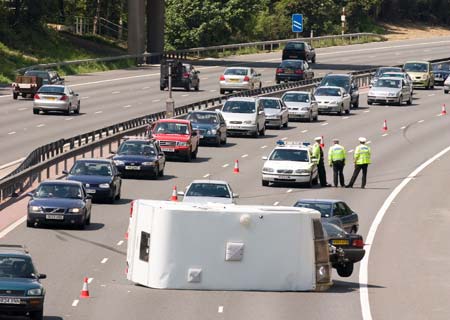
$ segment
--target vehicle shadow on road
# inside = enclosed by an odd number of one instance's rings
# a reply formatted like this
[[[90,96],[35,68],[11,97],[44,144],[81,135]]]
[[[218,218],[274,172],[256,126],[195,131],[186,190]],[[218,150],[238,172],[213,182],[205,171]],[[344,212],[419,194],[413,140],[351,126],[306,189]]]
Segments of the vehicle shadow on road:
[[[226,144],[222,144],[219,146],[217,146],[213,144],[203,143],[200,145],[202,149],[203,148],[215,148],[219,149],[224,148],[229,148],[233,147],[237,145],[236,143],[228,142]]]
[[[353,292],[360,289],[360,283],[356,282],[352,282],[337,280],[333,280],[334,285],[327,291],[324,292],[329,293],[348,293]],[[373,285],[369,284],[367,285],[362,285],[365,287],[372,289],[383,289],[387,287],[377,285]]]

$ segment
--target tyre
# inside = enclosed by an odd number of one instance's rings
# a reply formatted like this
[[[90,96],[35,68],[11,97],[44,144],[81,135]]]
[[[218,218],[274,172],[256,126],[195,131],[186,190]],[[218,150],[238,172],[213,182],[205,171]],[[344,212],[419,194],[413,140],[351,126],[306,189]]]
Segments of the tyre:
[[[413,104],[412,103],[412,95],[411,94],[408,100],[407,103],[409,105]]]
[[[77,107],[74,111],[74,113],[78,115],[80,112],[80,101],[78,101]]]
[[[71,106],[70,103],[67,109],[68,110],[66,110],[63,112],[67,115],[70,115],[71,110]]]
[[[199,86],[200,82],[198,79],[197,83],[198,84],[194,87],[195,91],[199,91]]]
[[[116,200],[120,200],[121,198],[121,185],[120,185],[118,194],[117,194],[115,198]]]
[[[33,114],[39,114],[39,109],[33,109]]]
[[[284,128],[287,128],[288,127],[289,119],[287,119],[285,123],[283,125]]]
[[[190,91],[191,89],[191,83],[189,80],[185,87],[186,92],[187,91]]]
[[[18,96],[19,94],[15,92],[13,92],[13,99],[16,100],[18,99]]]
[[[220,93],[221,95],[225,94],[226,91],[224,89],[220,89]]]
[[[448,90],[444,90],[444,93],[447,94],[450,92]]]
[[[252,137],[257,138],[259,134],[260,131],[258,126],[256,130],[253,134],[252,132]]]
[[[311,63],[315,64],[316,62],[316,56],[315,56],[311,59]]]
[[[316,176],[316,177],[312,179],[312,181],[313,185],[318,185],[319,181],[318,180],[318,176]]]
[[[314,118],[314,121],[318,121],[318,112]]]
[[[108,203],[113,204],[114,204],[116,196],[115,197],[116,190],[113,190],[111,197],[110,196],[107,200]]]
[[[159,171],[159,176],[162,177],[164,176],[164,166],[163,169]]]
[[[224,145],[226,145],[227,141],[227,136],[225,133],[225,136],[223,140],[220,142]]]
[[[33,320],[42,320],[43,318],[43,310],[39,310],[39,311],[30,312],[30,319]]]
[[[308,188],[312,188],[314,185],[313,179],[311,174],[311,176],[309,182],[307,182],[307,186]]]
[[[397,103],[398,106],[401,106],[403,101],[403,98],[400,94],[399,99]]]
[[[190,162],[192,159],[192,153],[190,149],[185,156],[185,160],[186,162]]]
[[[265,180],[262,180],[262,186],[269,186],[269,181]]]
[[[343,105],[341,105],[341,107],[337,114],[340,116],[343,114]]]
[[[26,222],[26,226],[30,228],[34,227],[34,223],[30,221],[27,220]]]
[[[348,110],[345,110],[345,114],[350,114],[350,109],[346,109]]]
[[[434,84],[435,86],[434,80],[430,86],[431,89],[434,89]]]
[[[355,103],[351,104],[353,105],[353,108],[358,108],[359,106],[359,96]]]
[[[339,276],[344,277],[349,277],[352,275],[354,267],[354,264],[352,263],[348,263],[344,265],[338,265],[336,269]]]
[[[197,147],[195,151],[195,152],[192,153],[192,159],[197,159],[198,151],[199,147],[197,144]]]
[[[165,86],[160,86],[160,91],[164,91],[165,90]]]
[[[222,143],[220,135],[220,133],[216,138],[215,146],[218,147],[220,147],[221,143]]]
[[[367,103],[368,105],[372,105],[374,103],[372,101],[368,100]]]

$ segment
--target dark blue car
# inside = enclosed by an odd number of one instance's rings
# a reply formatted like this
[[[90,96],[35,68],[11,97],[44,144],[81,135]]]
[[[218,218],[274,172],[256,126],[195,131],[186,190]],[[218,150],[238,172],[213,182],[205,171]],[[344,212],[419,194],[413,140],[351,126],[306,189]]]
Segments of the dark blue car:
[[[77,181],[59,180],[47,180],[40,184],[34,193],[28,193],[31,198],[28,204],[27,227],[31,227],[43,225],[52,225],[59,226],[63,225],[70,226],[76,226],[81,229],[90,224],[91,216],[91,196],[87,194],[82,183]]]
[[[92,196],[93,200],[106,200],[111,203],[121,198],[121,188],[122,182],[120,174],[113,161],[109,159],[81,159],[76,161],[76,162],[69,172],[63,171],[63,173],[68,174],[67,180],[80,181],[84,186],[87,193]]]
[[[45,290],[39,280],[47,278],[45,274],[39,274],[33,264],[32,259],[28,252],[23,246],[2,244],[0,247],[0,315],[28,316],[33,320],[43,320],[43,313],[45,294]]]
[[[193,129],[199,132],[200,136],[200,143],[212,143],[219,147],[222,144],[226,144],[227,140],[227,129],[225,121],[223,117],[219,112],[211,111],[192,111],[187,115],[186,119],[190,120],[192,125]]]
[[[294,206],[299,207],[314,209],[320,212],[322,219],[329,223],[333,223],[343,228],[346,232],[353,233],[357,233],[359,226],[359,221],[358,214],[353,211],[344,201],[331,199],[301,199],[296,202]]]
[[[112,158],[117,168],[123,177],[135,176],[139,177],[146,176],[150,176],[153,178],[161,177],[164,175],[165,161],[166,163],[165,156],[160,147],[158,142],[153,139],[144,138],[140,138],[126,138],[126,140],[120,144],[119,148],[114,157]]]

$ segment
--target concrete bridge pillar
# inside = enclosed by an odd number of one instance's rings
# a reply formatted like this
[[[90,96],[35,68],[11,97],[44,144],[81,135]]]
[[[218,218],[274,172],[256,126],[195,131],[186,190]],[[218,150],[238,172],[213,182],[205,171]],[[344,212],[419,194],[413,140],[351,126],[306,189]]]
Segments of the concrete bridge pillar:
[[[165,0],[147,0],[147,52],[164,52],[164,38],[165,16]],[[149,63],[159,63],[160,61],[159,57],[151,57],[146,61]]]
[[[145,24],[145,0],[128,0],[128,54],[141,54],[145,52],[146,31]],[[139,64],[143,60],[137,60]]]

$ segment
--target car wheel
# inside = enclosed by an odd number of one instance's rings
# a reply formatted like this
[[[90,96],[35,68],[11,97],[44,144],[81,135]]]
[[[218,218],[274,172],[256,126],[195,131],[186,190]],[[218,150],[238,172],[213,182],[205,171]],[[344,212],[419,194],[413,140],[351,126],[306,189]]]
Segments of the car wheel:
[[[224,139],[220,142],[224,145],[226,145],[227,141],[227,136],[225,132]]]
[[[220,94],[223,94],[221,95],[225,94],[226,91],[224,89],[220,89]]]
[[[374,103],[372,101],[368,100],[367,103],[368,105],[372,105]]]
[[[199,146],[198,144],[195,151],[195,152],[192,153],[192,159],[197,159],[198,152]]]
[[[262,186],[269,186],[269,181],[265,180],[262,180]]]
[[[198,84],[194,87],[195,91],[199,91],[199,86],[200,82],[198,79],[197,83]]]
[[[33,320],[42,320],[43,318],[43,310],[39,310],[39,311],[30,312],[30,319]]]
[[[316,176],[316,177],[312,179],[313,186],[314,185],[318,185],[319,181],[318,183],[318,176]]]
[[[312,176],[311,174],[309,182],[307,182],[307,186],[308,188],[312,188],[314,186],[314,182]]]
[[[444,93],[447,94],[450,92],[448,90],[444,90]]]
[[[190,162],[192,159],[192,153],[190,149],[185,156],[185,160],[186,162]]]
[[[358,108],[359,106],[359,96],[358,98],[354,104],[353,105],[354,108]]]
[[[33,114],[39,114],[39,109],[33,109]]]
[[[403,98],[401,94],[399,97],[398,103],[397,101],[397,105],[401,106],[402,102],[403,102]]]
[[[64,113],[67,115],[70,115],[71,109],[71,105],[70,103],[67,109],[67,111],[66,109]]]
[[[259,127],[258,125],[256,129],[256,130],[252,135],[252,137],[257,138],[260,132]]]
[[[79,114],[80,112],[80,101],[78,101],[77,107],[74,111],[75,114]]]
[[[187,91],[190,91],[191,89],[191,81],[188,81],[188,82],[185,87],[186,92]]]
[[[336,269],[339,276],[344,277],[349,277],[352,275],[354,267],[354,264],[352,263],[348,263],[346,264],[338,265]]]
[[[343,113],[343,105],[341,105],[341,107],[339,111],[338,110],[338,114],[340,117]]]
[[[430,86],[431,89],[434,89],[434,84],[435,86],[434,80]]]
[[[26,224],[26,226],[30,228],[33,227],[34,227],[34,223],[32,221],[28,221],[27,219]]]
[[[164,91],[165,90],[165,86],[160,86],[160,91]]]
[[[216,138],[215,146],[218,147],[220,147],[221,143],[222,143],[220,135],[220,133]]]
[[[260,91],[262,88],[262,83],[260,81],[259,86]]]
[[[350,112],[350,108],[345,110],[345,114],[349,114]]]
[[[316,57],[314,56],[311,60],[311,61],[314,65],[316,62]]]
[[[407,103],[409,105],[413,104],[412,103],[412,97],[411,94],[408,100]]]
[[[108,203],[113,204],[114,204],[116,196],[115,197],[116,190],[114,189],[112,193],[111,198],[110,196],[107,200]]]
[[[159,171],[159,176],[162,177],[164,176],[164,166],[163,169]]]
[[[15,92],[13,94],[13,99],[16,100],[18,99],[18,96],[19,94]]]
[[[318,121],[318,112],[314,118],[314,121]]]

